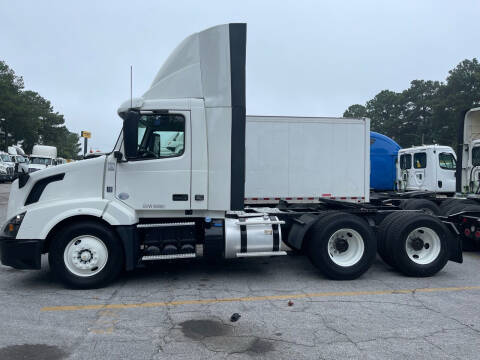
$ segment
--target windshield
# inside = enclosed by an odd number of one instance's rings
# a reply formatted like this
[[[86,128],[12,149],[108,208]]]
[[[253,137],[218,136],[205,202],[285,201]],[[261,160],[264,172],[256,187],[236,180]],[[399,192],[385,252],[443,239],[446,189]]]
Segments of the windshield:
[[[31,162],[29,163],[33,164],[50,165],[52,164],[52,159],[48,158],[43,158],[33,157],[35,158],[31,158]]]
[[[449,153],[440,153],[439,156],[439,164],[442,169],[453,170],[457,169],[456,168],[456,162],[454,157],[453,154]]]
[[[18,156],[17,154],[16,159],[18,163],[22,163],[26,162],[26,160],[23,156],[19,155]]]
[[[5,154],[0,154],[0,157],[3,162],[10,162],[13,160],[11,160],[9,155]]]

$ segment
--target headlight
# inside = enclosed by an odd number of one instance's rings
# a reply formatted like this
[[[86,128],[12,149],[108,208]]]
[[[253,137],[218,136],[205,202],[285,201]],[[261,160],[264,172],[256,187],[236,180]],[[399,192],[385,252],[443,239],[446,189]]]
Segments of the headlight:
[[[4,229],[4,232],[5,236],[12,237],[16,237],[16,236],[26,213],[24,213],[17,215],[8,221]]]
[[[6,168],[4,167],[0,167],[0,173],[2,174],[6,174],[7,172]]]

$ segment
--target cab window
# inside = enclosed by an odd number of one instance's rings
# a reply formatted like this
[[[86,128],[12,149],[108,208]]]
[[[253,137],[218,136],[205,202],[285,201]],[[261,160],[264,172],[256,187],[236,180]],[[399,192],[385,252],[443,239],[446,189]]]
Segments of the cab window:
[[[456,161],[452,153],[440,153],[439,156],[439,166],[443,169],[451,170],[455,170],[456,168]]]
[[[409,169],[411,168],[412,158],[410,154],[402,154],[400,157],[400,167],[402,170]]]
[[[185,119],[182,115],[174,114],[154,114],[150,115],[142,115],[139,121],[138,134],[138,158],[149,159],[168,158],[181,156],[185,150]]]
[[[480,147],[474,147],[472,150],[472,165],[475,166],[480,166]]]
[[[426,168],[427,164],[427,158],[426,153],[417,153],[415,154],[414,155],[414,168],[417,169],[421,169]]]

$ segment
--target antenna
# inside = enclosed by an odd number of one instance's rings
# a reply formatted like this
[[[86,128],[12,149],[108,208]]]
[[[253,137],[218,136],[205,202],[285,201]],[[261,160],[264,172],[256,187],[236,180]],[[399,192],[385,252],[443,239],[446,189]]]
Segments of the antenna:
[[[133,106],[133,99],[132,95],[133,79],[133,67],[131,64],[130,69],[130,91],[131,105],[131,109]]]

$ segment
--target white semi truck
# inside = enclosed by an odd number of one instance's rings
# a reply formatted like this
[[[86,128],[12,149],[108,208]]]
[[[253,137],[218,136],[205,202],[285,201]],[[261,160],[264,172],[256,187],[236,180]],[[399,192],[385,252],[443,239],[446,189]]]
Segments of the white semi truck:
[[[29,168],[29,172],[33,172],[44,169],[51,166],[55,166],[55,161],[57,157],[57,148],[53,146],[41,145],[34,145],[32,151],[30,158]]]
[[[435,145],[423,145],[398,150],[397,173],[397,182],[399,191],[431,191],[438,194],[453,195],[456,191],[456,155],[453,149],[449,146]]]
[[[23,173],[12,186],[0,247],[2,264],[21,269],[39,269],[41,254],[48,253],[51,270],[68,286],[87,288],[102,286],[115,278],[123,269],[130,270],[144,262],[201,257],[213,259],[287,255],[286,248],[303,251],[323,274],[333,279],[356,279],[371,267],[378,250],[390,265],[410,276],[430,276],[441,270],[448,260],[462,262],[461,244],[455,236],[456,224],[417,211],[404,211],[394,206],[369,205],[369,119],[245,117],[245,98],[246,24],[228,24],[214,27],[188,37],[169,56],[143,97],[124,102],[117,111],[123,120],[123,128],[112,153],[92,159],[50,168],[30,174]],[[176,133],[183,133],[174,147],[167,149],[162,142]]]

